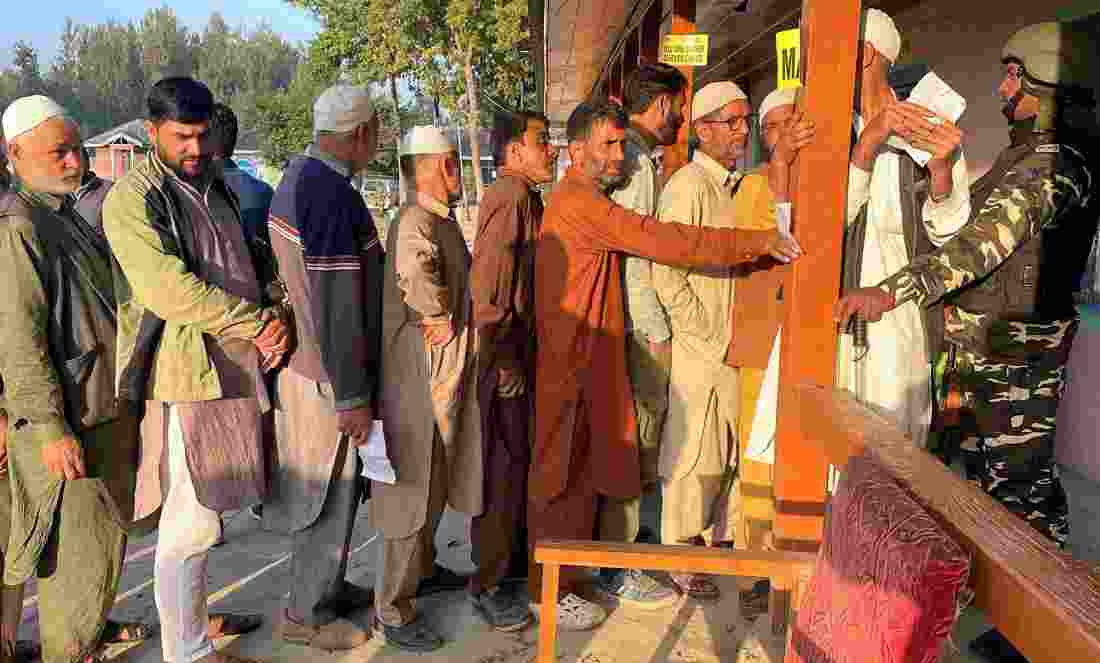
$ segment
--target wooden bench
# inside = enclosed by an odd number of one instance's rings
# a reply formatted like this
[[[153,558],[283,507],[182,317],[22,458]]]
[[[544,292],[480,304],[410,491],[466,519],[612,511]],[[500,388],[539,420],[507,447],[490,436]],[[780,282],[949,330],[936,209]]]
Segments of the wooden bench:
[[[805,429],[815,431],[821,454],[831,463],[842,468],[850,456],[866,449],[972,556],[971,580],[977,605],[987,617],[1032,663],[1075,661],[1100,661],[1100,575],[1056,548],[1041,535],[979,489],[961,479],[935,457],[915,447],[904,434],[843,391],[803,385],[798,388],[798,415]],[[735,551],[694,547],[615,544],[557,541],[538,544],[534,560],[544,565],[538,663],[555,662],[559,566],[609,567],[770,577],[777,593],[790,599],[770,606],[774,627],[794,622],[784,613],[798,606],[814,555],[804,553]]]
[[[785,613],[787,606],[796,606],[800,596],[800,589],[808,578],[816,556],[808,553],[756,551],[739,551],[691,546],[669,546],[645,544],[621,544],[586,541],[549,541],[537,545],[534,560],[543,565],[538,663],[556,662],[556,636],[559,570],[561,566],[640,569],[673,572],[694,572],[718,575],[768,577],[772,584],[773,594],[780,593],[791,598],[780,605],[774,599],[768,610],[781,610]],[[786,614],[772,614],[773,625],[789,623]]]

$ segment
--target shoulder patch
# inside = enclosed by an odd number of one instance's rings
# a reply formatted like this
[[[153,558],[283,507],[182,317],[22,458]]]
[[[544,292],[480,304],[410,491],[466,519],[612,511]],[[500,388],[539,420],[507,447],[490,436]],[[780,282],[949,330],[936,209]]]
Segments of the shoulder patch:
[[[1058,153],[1060,152],[1060,146],[1057,144],[1043,144],[1039,145],[1035,148],[1035,152],[1043,154]]]

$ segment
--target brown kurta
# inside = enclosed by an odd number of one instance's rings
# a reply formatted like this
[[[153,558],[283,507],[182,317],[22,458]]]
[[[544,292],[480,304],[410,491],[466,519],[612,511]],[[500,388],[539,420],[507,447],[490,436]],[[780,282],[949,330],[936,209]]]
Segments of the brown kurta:
[[[534,349],[533,289],[535,246],[543,212],[541,196],[529,179],[506,169],[483,194],[470,278],[474,323],[479,335],[479,366],[478,397],[481,416],[485,469],[485,513],[472,521],[471,532],[477,572],[471,580],[471,591],[475,594],[498,585],[506,576],[514,547],[521,544],[526,499],[526,476],[530,459],[531,395]],[[526,373],[528,392],[516,398],[501,398],[496,394],[499,368],[517,369]]]
[[[446,206],[421,196],[417,204],[405,207],[388,232],[383,291],[382,379],[381,393],[387,449],[396,471],[397,484],[373,483],[370,511],[371,522],[388,540],[410,537],[426,525],[429,495],[434,489],[431,475],[433,444],[437,429],[446,458],[446,495],[450,507],[475,516],[483,510],[483,475],[481,438],[476,399],[476,352],[468,284],[471,257],[457,222],[448,218]],[[423,336],[422,323],[436,323],[449,319],[456,335],[445,347],[429,346]]]
[[[536,255],[536,320],[538,347],[536,383],[536,431],[530,485],[531,501],[541,505],[561,495],[572,481],[595,485],[597,493],[622,499],[640,494],[640,468],[634,432],[635,423],[625,357],[623,296],[620,276],[622,253],[637,255],[661,263],[687,267],[720,268],[754,259],[764,253],[771,233],[728,229],[694,228],[679,224],[665,224],[619,207],[573,167],[553,191],[548,205]],[[591,449],[573,448],[574,423],[587,425]],[[575,422],[582,401],[593,415],[584,422]]]

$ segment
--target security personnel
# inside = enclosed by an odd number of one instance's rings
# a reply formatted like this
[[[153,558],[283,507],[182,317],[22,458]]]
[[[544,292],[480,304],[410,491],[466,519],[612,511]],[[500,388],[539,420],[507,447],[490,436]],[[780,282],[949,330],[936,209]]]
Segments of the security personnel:
[[[991,171],[971,187],[972,217],[956,237],[940,248],[922,256],[876,286],[857,290],[837,303],[836,317],[843,322],[855,313],[875,322],[883,313],[911,300],[925,307],[947,298],[946,336],[955,347],[970,415],[966,442],[976,458],[974,477],[984,490],[1045,535],[1062,544],[1067,534],[1065,497],[1053,465],[1055,415],[1062,390],[1065,361],[1078,323],[1073,300],[1095,234],[1100,201],[1096,158],[1090,137],[1096,135],[1095,98],[1087,85],[1098,58],[1087,34],[1053,21],[1025,27],[1008,40],[1003,52],[1004,77],[1000,89],[1011,128],[1011,145],[1001,153]]]

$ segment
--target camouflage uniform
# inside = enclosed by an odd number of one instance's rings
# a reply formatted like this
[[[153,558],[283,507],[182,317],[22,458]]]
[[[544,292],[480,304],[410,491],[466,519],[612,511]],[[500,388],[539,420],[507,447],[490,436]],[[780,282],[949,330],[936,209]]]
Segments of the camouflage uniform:
[[[982,488],[1047,536],[1062,544],[1068,534],[1065,499],[1053,461],[1055,414],[1063,388],[1064,365],[1077,323],[1071,300],[1096,228],[1096,214],[1089,201],[1095,187],[1084,152],[1069,144],[1056,142],[1052,133],[1035,134],[1003,153],[989,174],[972,187],[973,215],[957,236],[943,246],[922,256],[880,284],[900,305],[911,300],[924,307],[946,299],[946,337],[956,348],[960,373],[964,378],[969,440],[976,456],[971,466]],[[1011,278],[998,278],[995,273],[1020,254],[1036,250],[1037,242],[1043,242],[1043,252],[1055,260],[1036,259],[1036,264],[1013,273]],[[1039,281],[1038,266],[1059,277]],[[999,302],[991,309],[979,310],[981,302]]]

